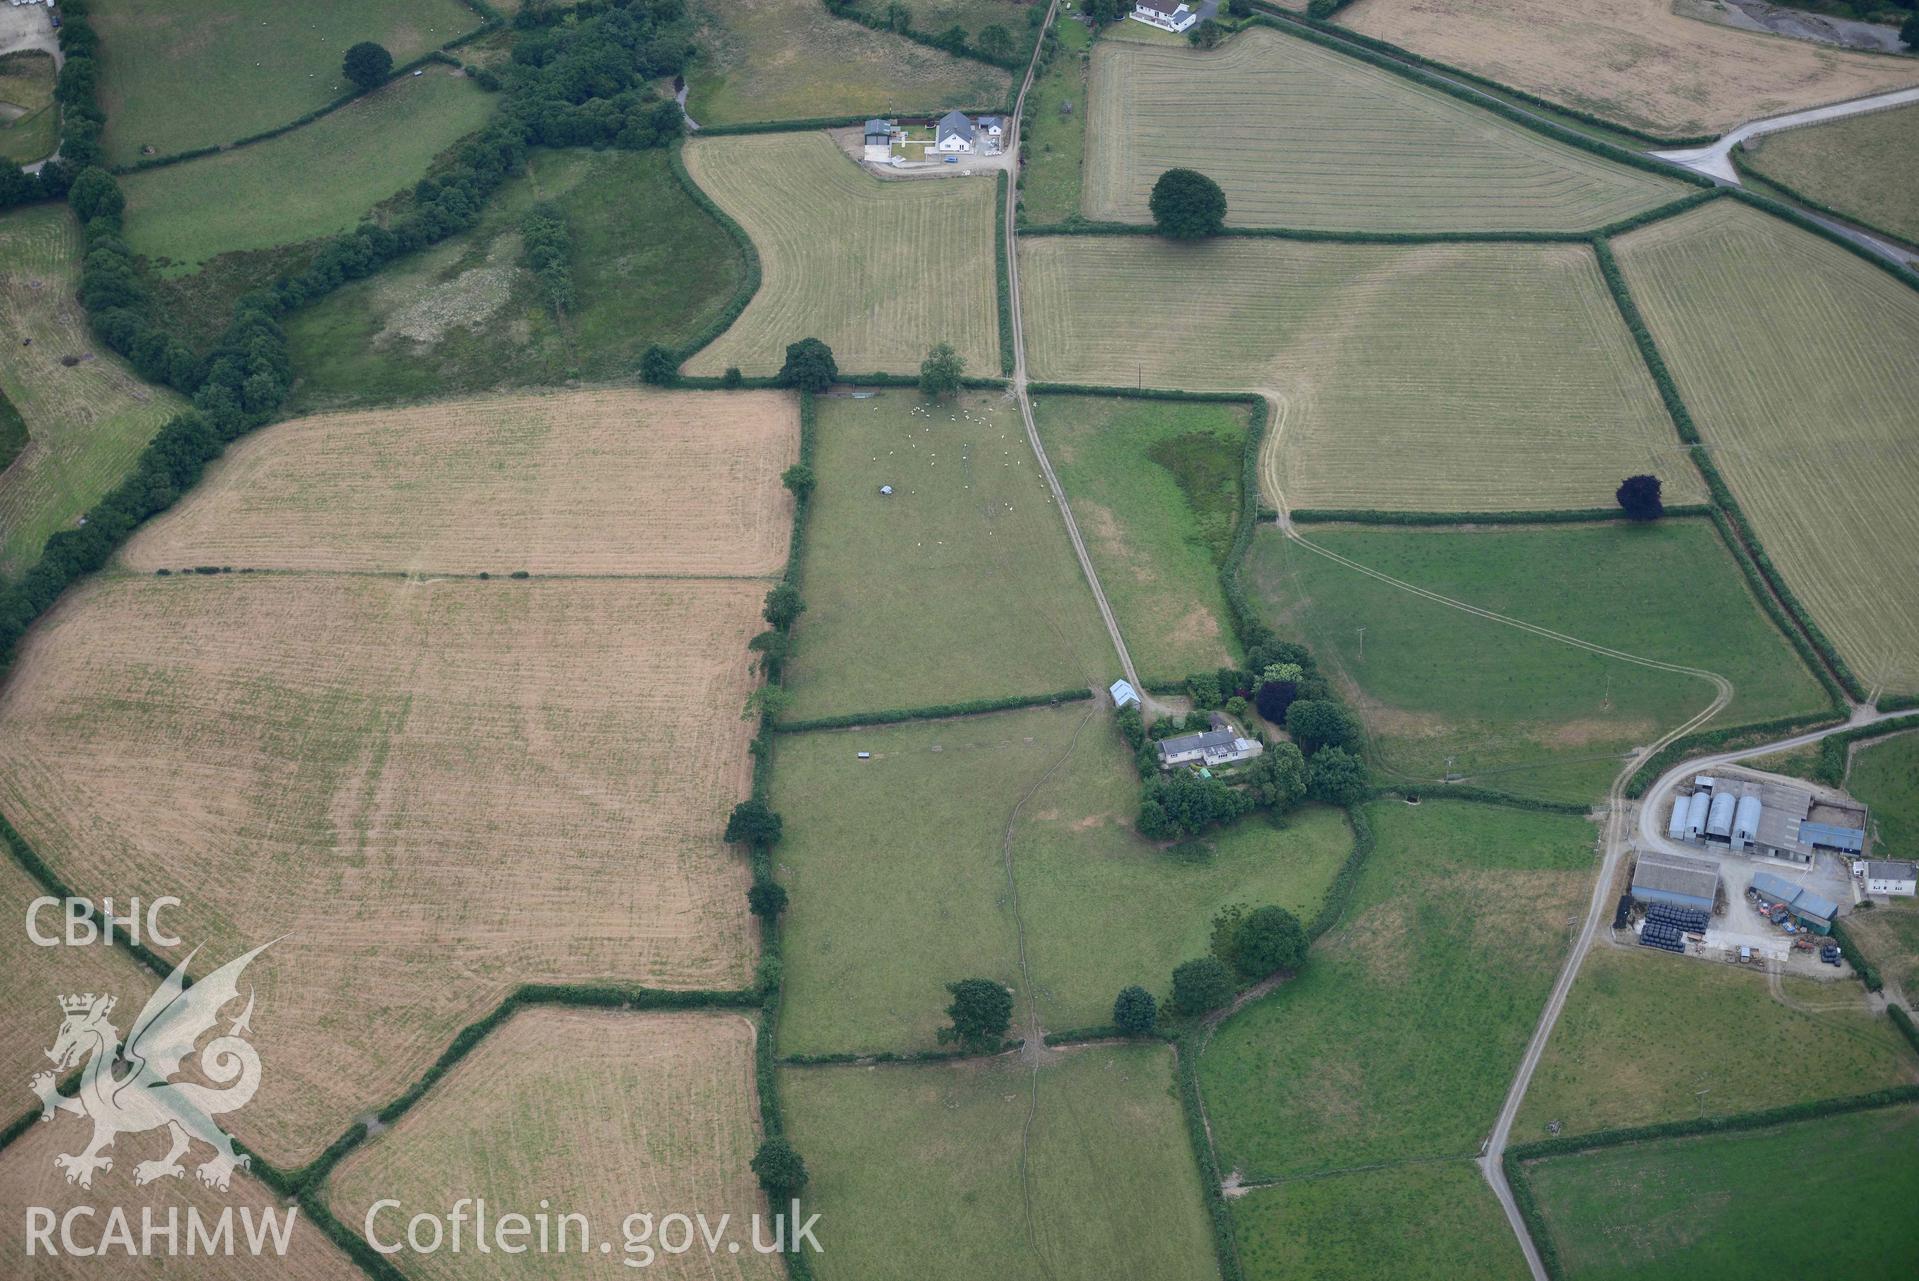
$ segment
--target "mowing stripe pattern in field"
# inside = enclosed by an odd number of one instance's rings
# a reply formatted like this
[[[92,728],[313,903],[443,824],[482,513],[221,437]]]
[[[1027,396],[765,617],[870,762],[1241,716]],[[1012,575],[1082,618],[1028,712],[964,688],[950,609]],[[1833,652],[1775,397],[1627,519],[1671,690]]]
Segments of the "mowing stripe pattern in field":
[[[784,566],[792,504],[777,478],[798,456],[794,399],[777,392],[711,393],[607,391],[479,398],[412,408],[320,416],[273,426],[235,446],[186,501],[142,530],[123,552],[126,565],[145,570],[227,562],[256,568],[406,572],[768,576]]]
[[[1919,104],[1753,138],[1734,152],[1743,166],[1808,198],[1919,244]]]
[[[735,1012],[621,1012],[529,1007],[498,1028],[393,1127],[350,1155],[329,1178],[327,1197],[338,1219],[357,1228],[376,1201],[397,1197],[405,1208],[382,1210],[377,1221],[381,1240],[403,1241],[406,1220],[424,1206],[441,1213],[464,1197],[483,1198],[491,1213],[581,1213],[593,1235],[584,1250],[592,1256],[599,1240],[612,1240],[613,1257],[637,1267],[645,1256],[627,1252],[619,1227],[629,1214],[701,1213],[714,1229],[729,1215],[726,1240],[740,1243],[739,1251],[697,1249],[676,1259],[651,1242],[657,1263],[687,1265],[671,1274],[721,1281],[785,1277],[777,1256],[748,1250],[750,1216],[769,1212],[749,1167],[759,1136],[753,1021]],[[409,1276],[425,1280],[581,1276],[578,1227],[568,1253],[401,1252],[393,1260]]]
[[[1919,448],[1910,376],[1911,355],[1919,346],[1919,293],[1836,245],[1732,201],[1720,201],[1623,238],[1616,245],[1627,280],[1702,436],[1775,564],[1864,683],[1903,693],[1919,690]]]
[[[1074,383],[1267,392],[1278,402],[1263,461],[1268,502],[1280,495],[1289,506],[1471,511],[1605,506],[1628,473],[1660,475],[1668,501],[1695,501],[1705,494],[1584,245],[1349,245],[1244,238],[1181,246],[1150,237],[1026,238],[1020,246],[1027,334],[1036,377]]]
[[[1103,40],[1094,51],[1084,212],[1093,218],[1146,222],[1152,185],[1170,167],[1197,168],[1221,184],[1228,198],[1228,221],[1235,225],[1383,231],[1582,230],[1626,218],[1686,194],[1682,185],[1556,142],[1432,89],[1314,45],[1264,29],[1253,29],[1213,52]]]
[[[187,406],[172,393],[143,384],[118,358],[96,347],[77,300],[80,242],[74,222],[64,207],[41,206],[0,216],[0,322],[12,339],[0,349],[0,387],[28,425],[29,443],[0,476],[0,577],[16,576],[33,563],[48,535],[67,527],[118,483],[142,449],[167,419]]]
[[[986,180],[884,181],[863,172],[823,134],[806,132],[691,141],[684,150],[689,172],[746,231],[762,255],[763,281],[758,294],[731,328],[686,363],[688,374],[718,374],[733,365],[754,376],[778,372],[787,345],[809,336],[825,341],[844,372],[914,372],[933,344],[948,342],[966,359],[971,374],[997,372],[998,322],[994,245],[995,188]]]

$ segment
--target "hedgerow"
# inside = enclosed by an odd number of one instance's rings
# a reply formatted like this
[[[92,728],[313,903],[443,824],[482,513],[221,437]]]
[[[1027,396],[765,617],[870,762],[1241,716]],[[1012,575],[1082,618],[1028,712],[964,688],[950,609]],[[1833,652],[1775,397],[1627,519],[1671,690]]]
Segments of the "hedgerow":
[[[1643,762],[1627,782],[1624,794],[1630,798],[1639,798],[1661,774],[1687,757],[1716,749],[1730,750],[1812,731],[1843,723],[1844,717],[1829,711],[1810,715],[1700,731],[1680,737]]]
[[[997,279],[999,352],[1001,373],[1010,377],[1015,372],[1015,361],[1011,285],[1005,218],[1003,212],[1008,193],[1008,177],[1003,169],[996,177],[997,203],[995,209],[995,244]]]
[[[963,29],[955,28],[949,33],[932,33],[909,25],[895,27],[883,16],[858,9],[853,0],[822,0],[823,7],[834,16],[855,22],[872,30],[897,36],[908,41],[954,56],[974,60],[1007,70],[1022,71],[1033,48],[1033,39],[1026,40],[1022,45],[1017,35],[1009,29],[1008,35],[1014,39],[1014,48],[1005,55],[995,55],[966,41]]]
[[[1840,918],[1833,921],[1832,937],[1840,949],[1844,958],[1869,992],[1880,992],[1883,987],[1883,979],[1877,968],[1858,946],[1844,920]],[[1888,1003],[1889,1012],[1899,1007]]]
[[[1088,687],[1076,687],[1049,693],[1013,696],[910,708],[898,708],[781,722],[773,726],[778,733],[799,733],[985,714],[1015,709],[1082,701],[1094,697]]]
[[[1452,526],[1486,524],[1539,524],[1610,523],[1627,519],[1618,507],[1537,511],[1516,510],[1477,512],[1404,511],[1375,509],[1294,509],[1288,514],[1295,523],[1341,523],[1412,526]],[[1708,517],[1712,509],[1708,504],[1674,504],[1663,509],[1665,518]]]
[[[1213,1237],[1221,1281],[1243,1281],[1244,1273],[1239,1259],[1233,1217],[1221,1190],[1222,1178],[1206,1120],[1197,1077],[1197,1061],[1204,1044],[1206,1031],[1202,1028],[1186,1033],[1174,1046],[1179,1097],[1199,1173]]]

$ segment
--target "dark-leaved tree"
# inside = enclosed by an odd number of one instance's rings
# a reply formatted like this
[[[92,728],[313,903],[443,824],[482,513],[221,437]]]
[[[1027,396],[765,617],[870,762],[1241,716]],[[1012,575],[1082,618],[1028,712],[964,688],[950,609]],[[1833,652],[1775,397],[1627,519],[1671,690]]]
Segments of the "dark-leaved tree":
[[[370,41],[362,41],[351,46],[344,55],[342,69],[347,79],[364,91],[385,82],[391,74],[393,61],[391,53],[380,44]]]
[[[778,917],[785,909],[788,903],[788,893],[776,881],[762,880],[754,883],[749,890],[749,909],[753,914],[768,920]]]
[[[1163,235],[1175,239],[1197,239],[1217,235],[1223,230],[1227,207],[1226,195],[1214,180],[1194,170],[1177,168],[1165,171],[1155,183],[1149,202],[1156,229]]]
[[[1339,703],[1323,699],[1299,699],[1288,708],[1285,721],[1286,730],[1306,755],[1312,756],[1325,747],[1351,748],[1357,746],[1361,737],[1359,724],[1349,711]]]
[[[942,400],[956,395],[960,389],[965,363],[964,359],[949,343],[940,343],[932,348],[922,364],[919,379],[919,388],[922,395],[929,399]]]
[[[783,823],[781,816],[762,801],[756,798],[738,803],[729,816],[723,838],[726,842],[763,846],[775,845],[782,837]]]
[[[1173,970],[1172,981],[1174,1003],[1181,1012],[1190,1015],[1199,1015],[1221,1008],[1231,1001],[1236,991],[1235,979],[1224,963],[1214,956],[1207,956],[1183,963]]]
[[[1012,994],[1006,987],[989,979],[973,978],[946,985],[953,999],[946,1012],[952,1023],[937,1032],[940,1043],[957,1042],[968,1048],[990,1048],[1003,1038],[1010,1021],[1013,1005]]]
[[[1255,705],[1262,717],[1276,725],[1283,725],[1288,711],[1298,693],[1298,682],[1290,680],[1272,680],[1261,683],[1255,693]]]
[[[1237,933],[1236,964],[1241,974],[1251,979],[1260,979],[1281,970],[1296,971],[1303,962],[1308,944],[1304,928],[1292,913],[1278,906],[1263,906],[1249,913],[1239,925]]]
[[[816,479],[814,471],[807,463],[795,463],[783,472],[781,478],[782,484],[798,498],[807,498],[815,487]]]
[[[1354,805],[1364,798],[1370,787],[1369,773],[1360,757],[1340,747],[1329,746],[1315,753],[1308,766],[1307,791],[1312,798],[1326,804],[1344,807]]]
[[[764,1141],[749,1165],[774,1205],[781,1205],[799,1194],[808,1181],[808,1174],[802,1157],[783,1136],[775,1136]]]
[[[821,340],[809,337],[789,345],[786,350],[786,358],[778,376],[779,385],[817,393],[825,391],[838,377],[836,361],[829,347]]]
[[[1157,1015],[1156,1004],[1152,995],[1142,987],[1135,985],[1124,989],[1118,994],[1113,1011],[1113,1024],[1125,1035],[1137,1037],[1149,1035],[1154,1031]]]
[[[1662,486],[1657,476],[1642,474],[1627,477],[1616,491],[1616,499],[1620,507],[1630,519],[1637,521],[1653,521],[1663,515]]]
[[[789,629],[806,607],[796,587],[789,583],[780,583],[766,594],[762,615],[775,629],[784,631]]]

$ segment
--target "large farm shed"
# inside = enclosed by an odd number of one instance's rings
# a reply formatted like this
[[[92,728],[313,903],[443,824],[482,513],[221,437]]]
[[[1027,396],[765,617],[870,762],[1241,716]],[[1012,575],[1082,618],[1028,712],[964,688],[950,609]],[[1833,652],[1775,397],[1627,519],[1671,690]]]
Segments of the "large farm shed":
[[[1864,850],[1867,813],[1865,807],[1819,797],[1806,788],[1769,780],[1703,777],[1695,778],[1693,793],[1676,795],[1666,831],[1669,838],[1692,844],[1723,843],[1733,850],[1810,866],[1821,848],[1856,855]]]
[[[1838,912],[1838,904],[1803,887],[1771,873],[1761,871],[1752,876],[1751,889],[1776,908],[1781,908],[1803,927],[1820,934],[1829,934]]]
[[[1719,882],[1718,871],[1714,864],[1684,856],[1649,852],[1640,855],[1634,873],[1631,889],[1632,898],[1648,904],[1664,904],[1685,908],[1711,910],[1716,900]]]

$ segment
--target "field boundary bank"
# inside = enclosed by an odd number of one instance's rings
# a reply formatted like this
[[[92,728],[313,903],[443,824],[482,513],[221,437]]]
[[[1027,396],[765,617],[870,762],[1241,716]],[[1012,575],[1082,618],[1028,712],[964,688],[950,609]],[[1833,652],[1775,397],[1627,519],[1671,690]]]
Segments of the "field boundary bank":
[[[1011,274],[1009,263],[1009,245],[1005,218],[994,216],[996,271],[998,340],[998,349],[1001,376],[1010,378],[1014,375],[1016,363],[1012,313]],[[996,211],[1003,207],[1008,197],[1009,174],[1003,169],[996,174]]]
[[[1051,693],[1013,696],[915,708],[888,709],[772,723],[771,730],[780,735],[864,728],[912,722],[970,718],[1014,710],[1056,706],[1092,699],[1095,695],[1089,687],[1075,687]]]
[[[1589,1135],[1546,1139],[1507,1148],[1502,1157],[1503,1171],[1549,1279],[1561,1281],[1567,1276],[1556,1245],[1525,1170],[1529,1162],[1664,1140],[1742,1133],[1780,1127],[1792,1123],[1855,1112],[1875,1110],[1919,1102],[1919,1085],[1909,1085],[1865,1094],[1834,1098],[1721,1117],[1657,1123],[1647,1126],[1599,1131]]]

